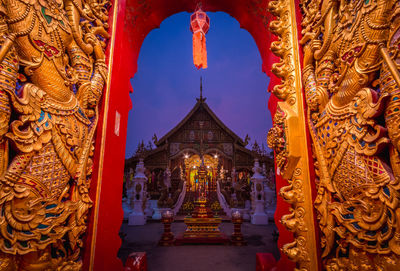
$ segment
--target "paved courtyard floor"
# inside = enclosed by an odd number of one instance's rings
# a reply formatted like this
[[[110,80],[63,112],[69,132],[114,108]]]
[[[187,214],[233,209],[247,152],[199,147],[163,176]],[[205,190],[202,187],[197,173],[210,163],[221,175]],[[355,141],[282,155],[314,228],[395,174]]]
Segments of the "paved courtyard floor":
[[[261,252],[268,252],[273,254],[275,258],[279,257],[279,253],[276,242],[273,238],[273,231],[277,229],[273,223],[267,226],[255,225],[245,222],[242,226],[242,231],[248,244],[246,247],[239,247],[219,245],[188,245],[168,247],[159,247],[157,244],[163,232],[163,225],[159,222],[149,221],[145,226],[129,226],[125,221],[121,228],[121,234],[123,242],[118,255],[124,262],[131,252],[147,252],[148,271],[251,271],[255,270],[256,264],[256,253]],[[183,222],[177,221],[172,224],[172,232],[176,235],[184,231],[186,227]],[[222,222],[220,229],[229,237],[233,230],[233,224],[226,222]]]

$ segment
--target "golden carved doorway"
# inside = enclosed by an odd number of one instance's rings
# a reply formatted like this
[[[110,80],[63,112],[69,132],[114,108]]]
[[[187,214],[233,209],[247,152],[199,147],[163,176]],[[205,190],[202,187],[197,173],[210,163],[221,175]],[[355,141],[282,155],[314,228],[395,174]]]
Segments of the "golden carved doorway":
[[[185,165],[187,174],[186,179],[188,184],[187,191],[194,192],[196,191],[198,184],[197,173],[200,166],[202,162],[200,155],[195,154],[185,159]],[[204,157],[204,164],[206,168],[208,177],[207,190],[214,191],[215,187],[215,177],[217,172],[218,166],[219,161],[217,156],[212,157],[211,155],[206,154],[202,157]]]

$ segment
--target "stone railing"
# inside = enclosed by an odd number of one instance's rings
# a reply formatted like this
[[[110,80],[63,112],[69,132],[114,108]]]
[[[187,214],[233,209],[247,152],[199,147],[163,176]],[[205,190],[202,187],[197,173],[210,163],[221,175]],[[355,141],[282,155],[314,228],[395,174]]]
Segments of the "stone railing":
[[[229,205],[226,201],[224,196],[221,192],[220,185],[219,181],[217,181],[217,194],[218,200],[222,208],[228,217],[231,218],[231,213],[232,211]]]
[[[174,215],[176,215],[179,211],[182,205],[185,198],[186,192],[186,180],[183,184],[182,192],[181,192],[177,201],[174,206],[172,212],[173,210]]]

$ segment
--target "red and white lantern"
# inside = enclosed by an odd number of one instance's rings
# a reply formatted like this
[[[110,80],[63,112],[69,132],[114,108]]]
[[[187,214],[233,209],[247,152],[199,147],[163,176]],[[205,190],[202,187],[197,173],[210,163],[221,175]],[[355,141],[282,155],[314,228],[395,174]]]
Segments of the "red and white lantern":
[[[205,36],[209,29],[210,25],[210,20],[206,13],[201,9],[201,5],[198,5],[197,9],[191,16],[190,29],[193,34],[193,56],[194,64],[198,70],[199,68],[207,69],[207,57],[206,44],[206,40]]]

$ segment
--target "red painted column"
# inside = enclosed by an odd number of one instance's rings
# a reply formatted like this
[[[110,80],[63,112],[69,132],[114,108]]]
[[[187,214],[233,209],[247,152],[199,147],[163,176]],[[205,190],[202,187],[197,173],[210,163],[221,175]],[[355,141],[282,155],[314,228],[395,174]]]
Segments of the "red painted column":
[[[123,72],[125,61],[124,56],[129,55],[126,45],[123,41],[126,0],[114,0],[113,6],[110,11],[110,29],[112,36],[108,44],[108,49],[109,77],[107,86],[103,93],[99,122],[96,137],[93,176],[91,185],[90,194],[93,204],[89,219],[89,225],[84,248],[83,261],[84,265],[83,270],[123,270],[123,264],[117,256],[121,243],[119,232],[123,217],[122,204],[122,193],[127,121],[131,103],[129,96],[130,84],[129,77],[125,77]]]

